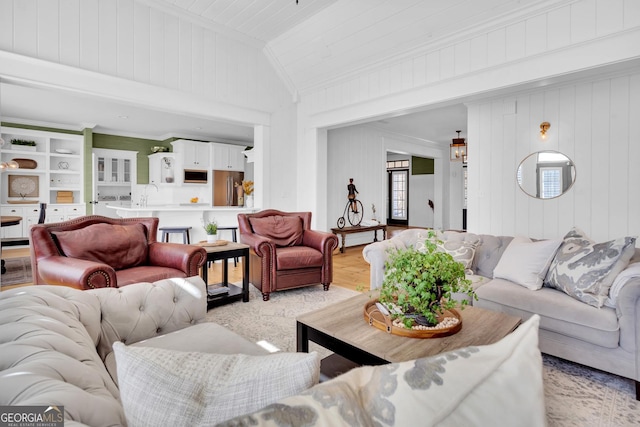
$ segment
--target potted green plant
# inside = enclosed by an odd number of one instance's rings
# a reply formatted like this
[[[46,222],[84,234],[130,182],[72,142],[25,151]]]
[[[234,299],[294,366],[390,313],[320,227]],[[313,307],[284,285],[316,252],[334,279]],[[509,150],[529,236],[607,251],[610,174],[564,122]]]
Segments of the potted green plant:
[[[412,247],[397,250],[391,253],[386,264],[385,275],[381,289],[379,300],[388,310],[393,319],[400,319],[406,328],[411,328],[417,324],[427,326],[434,326],[439,323],[438,318],[444,311],[452,309],[458,305],[464,306],[469,302],[464,299],[459,303],[452,298],[453,293],[465,293],[470,298],[477,299],[470,280],[466,279],[464,266],[449,254],[439,250],[434,232],[430,232],[428,237],[425,241],[424,250]]]
[[[36,142],[31,140],[13,139],[12,138],[10,142],[12,146],[12,149],[17,150],[24,150],[35,151],[36,149]]]
[[[205,231],[207,235],[207,241],[208,243],[212,243],[216,241],[217,239],[217,232],[218,226],[216,221],[214,220],[215,221],[210,221],[205,223],[204,226]]]

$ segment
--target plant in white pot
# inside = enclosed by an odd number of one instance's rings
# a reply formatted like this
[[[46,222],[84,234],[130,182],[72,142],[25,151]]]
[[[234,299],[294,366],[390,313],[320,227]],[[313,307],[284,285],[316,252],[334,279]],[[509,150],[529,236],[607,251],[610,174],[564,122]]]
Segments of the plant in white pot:
[[[218,226],[216,221],[214,220],[215,221],[210,221],[205,223],[204,226],[205,231],[207,235],[207,242],[210,243],[216,242],[218,238],[217,234]]]
[[[452,293],[465,293],[471,299],[477,299],[470,280],[466,279],[464,266],[461,262],[455,261],[451,255],[438,249],[438,242],[435,238],[435,233],[430,232],[424,244],[424,249],[418,249],[411,247],[404,249],[399,249],[390,254],[386,264],[385,275],[380,293],[379,301],[387,308],[393,319],[399,319],[406,328],[411,328],[415,325],[434,326],[439,323],[439,316],[459,305],[464,306],[469,302],[465,299],[460,302],[453,300]]]

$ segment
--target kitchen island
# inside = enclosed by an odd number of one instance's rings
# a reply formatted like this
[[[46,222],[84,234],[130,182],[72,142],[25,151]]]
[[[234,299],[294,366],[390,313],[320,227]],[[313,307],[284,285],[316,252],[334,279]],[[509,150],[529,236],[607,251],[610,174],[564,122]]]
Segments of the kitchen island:
[[[191,226],[190,234],[192,244],[206,239],[206,234],[203,227],[204,222],[216,221],[219,227],[237,227],[237,213],[252,213],[261,210],[257,208],[247,208],[239,206],[212,206],[208,204],[190,203],[184,204],[150,205],[143,207],[130,207],[108,206],[108,208],[115,210],[117,215],[122,218],[139,217],[159,217],[159,227],[170,227]],[[219,231],[220,239],[231,240],[231,235],[227,236],[223,235],[224,231]],[[180,235],[171,236],[172,241],[182,243]],[[157,239],[161,238],[160,232]]]

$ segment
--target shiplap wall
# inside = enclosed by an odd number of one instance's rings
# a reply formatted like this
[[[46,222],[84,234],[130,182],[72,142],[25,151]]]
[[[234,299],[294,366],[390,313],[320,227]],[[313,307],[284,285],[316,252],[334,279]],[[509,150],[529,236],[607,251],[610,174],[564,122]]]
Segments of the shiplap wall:
[[[328,169],[327,173],[328,189],[327,205],[328,228],[335,227],[337,219],[342,216],[347,202],[347,186],[350,178],[354,178],[354,183],[359,191],[358,198],[363,204],[365,212],[364,219],[370,219],[372,215],[371,205],[375,203],[378,219],[386,224],[387,190],[387,179],[386,164],[388,152],[407,153],[436,159],[435,167],[436,175],[418,176],[414,182],[415,198],[413,203],[426,205],[426,201],[419,198],[431,196],[437,207],[434,220],[433,214],[426,214],[426,208],[411,210],[410,214],[416,215],[415,219],[410,219],[410,224],[417,226],[432,226],[434,222],[437,228],[443,228],[443,217],[450,193],[443,191],[443,177],[449,173],[449,162],[442,160],[449,152],[434,146],[428,146],[422,141],[411,138],[388,134],[372,126],[361,125],[332,130],[328,131]],[[346,242],[348,246],[371,242],[373,236],[361,234],[347,235]],[[445,219],[445,227],[449,227],[449,220]],[[419,187],[423,185],[429,185],[429,189]],[[460,197],[459,192],[452,197]]]
[[[417,108],[509,88],[516,91],[519,84],[532,81],[547,82],[558,76],[565,77],[578,70],[596,68],[637,58],[640,52],[637,41],[640,27],[640,2],[633,0],[578,0],[517,20],[503,21],[486,32],[424,48],[383,62],[377,67],[370,67],[350,76],[340,76],[302,92],[300,110],[309,116],[308,122],[317,127],[334,126],[396,114]],[[496,214],[495,204],[484,202],[468,203],[469,230],[516,230],[516,215],[531,217],[522,233],[540,237],[553,236],[566,231],[566,223],[583,223],[584,207],[592,203],[590,194],[610,187],[599,180],[589,180],[594,189],[586,189],[574,200],[563,197],[545,207],[544,221],[539,220],[543,208],[534,201],[524,201],[521,194],[511,196],[487,187],[479,193],[498,199],[503,214]],[[601,235],[617,235],[613,230],[604,231],[596,225],[604,221],[621,229],[619,208],[606,209],[598,207],[587,228]],[[476,135],[469,134],[470,145],[469,168],[469,187],[480,172],[471,175],[473,166],[486,168],[493,163],[484,151],[477,157]],[[456,203],[449,203],[442,219],[436,213],[435,226],[458,227],[453,212],[459,209]],[[436,179],[436,187],[445,192],[458,189],[461,175],[446,174],[440,184]],[[490,172],[496,182],[514,181],[515,170],[498,166]],[[609,146],[600,138],[598,153],[607,151]],[[516,196],[519,206],[525,203],[533,206],[515,208]],[[627,222],[635,221],[630,214],[624,213]],[[501,142],[505,135],[491,135]],[[578,181],[584,172],[578,165]],[[570,221],[565,218],[569,214],[576,217]],[[507,153],[516,148],[504,147]],[[330,133],[329,146],[334,142]],[[320,202],[316,209],[324,209]],[[480,127],[488,126],[484,120]],[[603,130],[593,130],[597,135]],[[553,218],[562,214],[563,219]],[[603,107],[598,103],[595,110]],[[625,227],[632,230],[636,225]]]
[[[244,107],[272,111],[285,102],[290,103],[290,95],[261,51],[256,48],[220,35],[211,30],[131,0],[0,0],[0,49],[11,52],[69,66],[181,91]]]
[[[383,61],[375,67],[370,67],[348,76],[326,76],[327,83],[301,91],[310,115],[372,100],[449,80],[538,56],[543,60],[546,53],[564,50],[635,28],[640,27],[640,0],[579,0],[557,7],[550,7],[519,20],[502,21],[493,28],[450,42],[442,41],[435,45],[425,40],[425,45],[420,49]],[[612,45],[611,50],[621,49],[625,47]],[[593,61],[598,62],[601,58],[593,57]],[[429,104],[428,97],[423,103]],[[544,66],[539,72],[544,73]]]
[[[561,237],[575,225],[597,241],[631,235],[640,236],[640,168],[636,165],[640,155],[640,73],[632,73],[477,103],[469,106],[469,138],[474,141],[469,154],[479,160],[469,165],[469,229],[476,232],[503,235],[524,235],[539,238]],[[575,185],[560,197],[548,200],[539,200],[528,196],[519,189],[515,178],[517,165],[530,153],[547,149],[561,151],[575,162],[576,178]],[[539,139],[539,124],[547,120],[551,125],[546,142]]]

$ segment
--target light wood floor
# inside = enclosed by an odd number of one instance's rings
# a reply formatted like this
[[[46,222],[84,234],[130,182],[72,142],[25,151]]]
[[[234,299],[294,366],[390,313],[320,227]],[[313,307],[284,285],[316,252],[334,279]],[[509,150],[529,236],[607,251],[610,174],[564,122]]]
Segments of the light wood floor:
[[[369,289],[369,265],[364,259],[362,255],[362,250],[365,245],[346,247],[345,252],[341,253],[336,249],[333,257],[334,269],[333,267],[334,274],[332,286],[339,286],[350,289],[360,291]],[[11,258],[29,256],[29,248],[19,248],[17,249],[3,249],[2,253],[2,257],[6,259]],[[220,282],[222,274],[221,263],[217,262],[212,265],[209,270],[208,275],[210,283]],[[230,262],[228,272],[230,281],[234,282],[242,280],[242,262],[239,262],[237,267],[234,267],[232,262]],[[404,229],[400,227],[388,227],[387,239],[395,234]],[[17,287],[33,285],[30,283],[26,283],[9,286],[2,286],[1,289],[6,290]]]

